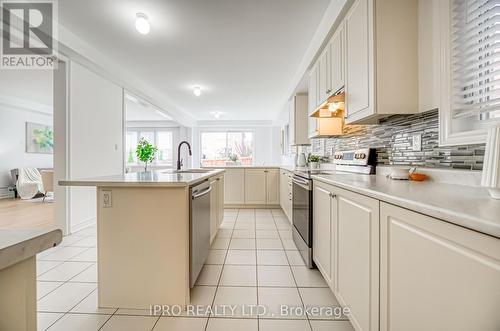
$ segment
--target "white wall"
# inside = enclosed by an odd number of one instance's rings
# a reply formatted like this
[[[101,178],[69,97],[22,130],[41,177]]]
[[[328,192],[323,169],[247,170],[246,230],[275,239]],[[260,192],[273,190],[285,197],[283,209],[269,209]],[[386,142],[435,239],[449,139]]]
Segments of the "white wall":
[[[53,154],[45,154],[26,153],[26,122],[31,122],[49,125],[53,125],[52,94],[52,71],[46,70],[0,70],[0,197],[7,196],[13,196],[13,192],[9,193],[7,187],[15,185],[10,174],[10,169],[24,167],[47,168],[53,168]]]
[[[6,187],[15,185],[10,174],[10,170],[16,168],[28,167],[37,168],[53,168],[53,154],[26,153],[26,122],[38,123],[48,125],[53,125],[53,119],[52,114],[47,114],[28,109],[19,108],[13,105],[8,105],[0,103],[0,196],[5,196],[10,195]]]
[[[199,167],[200,165],[201,148],[200,135],[201,132],[219,131],[238,130],[248,130],[254,132],[254,165],[270,165],[279,164],[280,136],[275,132],[280,129],[272,126],[252,126],[237,125],[233,126],[197,127],[192,129],[193,153],[193,167]]]
[[[73,61],[70,65],[69,86],[70,95],[69,116],[69,179],[73,179],[118,174],[123,173],[123,142],[124,138],[123,127],[123,89]],[[71,187],[70,192],[70,228],[72,232],[94,221],[96,217],[96,188]]]

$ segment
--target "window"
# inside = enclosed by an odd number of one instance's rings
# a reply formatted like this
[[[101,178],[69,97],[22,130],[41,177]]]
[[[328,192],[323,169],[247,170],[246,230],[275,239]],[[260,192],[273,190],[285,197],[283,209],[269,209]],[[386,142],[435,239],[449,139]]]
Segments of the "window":
[[[470,121],[471,117],[480,120],[487,120],[500,118],[500,5],[499,1],[477,0],[452,0],[451,15],[451,40],[452,74],[453,79],[452,96],[453,117],[457,119],[466,118]]]
[[[201,132],[201,162],[202,166],[210,166],[239,165],[253,165],[253,132],[247,131],[227,131],[225,132]]]
[[[153,164],[172,167],[173,163],[173,132],[159,129],[132,129],[128,128],[126,135],[126,164],[130,166],[139,164],[136,155],[136,147],[140,139],[144,138],[152,144],[158,147],[158,150],[156,158]]]

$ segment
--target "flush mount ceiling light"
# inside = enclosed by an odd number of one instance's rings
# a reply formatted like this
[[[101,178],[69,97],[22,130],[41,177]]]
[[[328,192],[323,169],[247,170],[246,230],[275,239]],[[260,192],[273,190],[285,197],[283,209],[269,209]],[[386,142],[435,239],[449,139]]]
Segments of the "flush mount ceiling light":
[[[150,24],[147,17],[144,13],[137,13],[136,15],[135,26],[136,30],[141,34],[146,35],[150,32]]]
[[[211,113],[215,119],[219,119],[223,113],[224,112],[217,111],[213,111],[215,112],[211,112]]]
[[[200,96],[202,92],[201,87],[197,86],[193,88],[193,94],[198,97],[199,96]]]

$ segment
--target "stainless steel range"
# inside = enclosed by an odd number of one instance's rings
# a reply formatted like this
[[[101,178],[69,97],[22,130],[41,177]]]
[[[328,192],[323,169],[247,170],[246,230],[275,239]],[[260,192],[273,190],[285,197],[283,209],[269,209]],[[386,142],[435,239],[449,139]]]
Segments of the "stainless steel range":
[[[313,240],[312,233],[313,211],[313,183],[311,176],[317,174],[329,174],[324,171],[306,170],[302,171],[296,170],[292,178],[293,186],[293,211],[292,215],[293,231],[293,239],[297,247],[307,266],[311,269],[315,267],[312,256],[312,244]],[[335,152],[334,157],[335,171],[350,172],[364,174],[375,174],[376,155],[374,149],[360,149],[352,151]]]

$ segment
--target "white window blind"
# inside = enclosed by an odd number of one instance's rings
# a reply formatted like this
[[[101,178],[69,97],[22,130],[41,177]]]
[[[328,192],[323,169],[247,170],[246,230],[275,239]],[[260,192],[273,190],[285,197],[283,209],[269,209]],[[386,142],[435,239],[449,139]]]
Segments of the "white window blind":
[[[481,120],[500,118],[500,0],[451,0],[451,43],[453,94],[453,118],[474,117]]]

